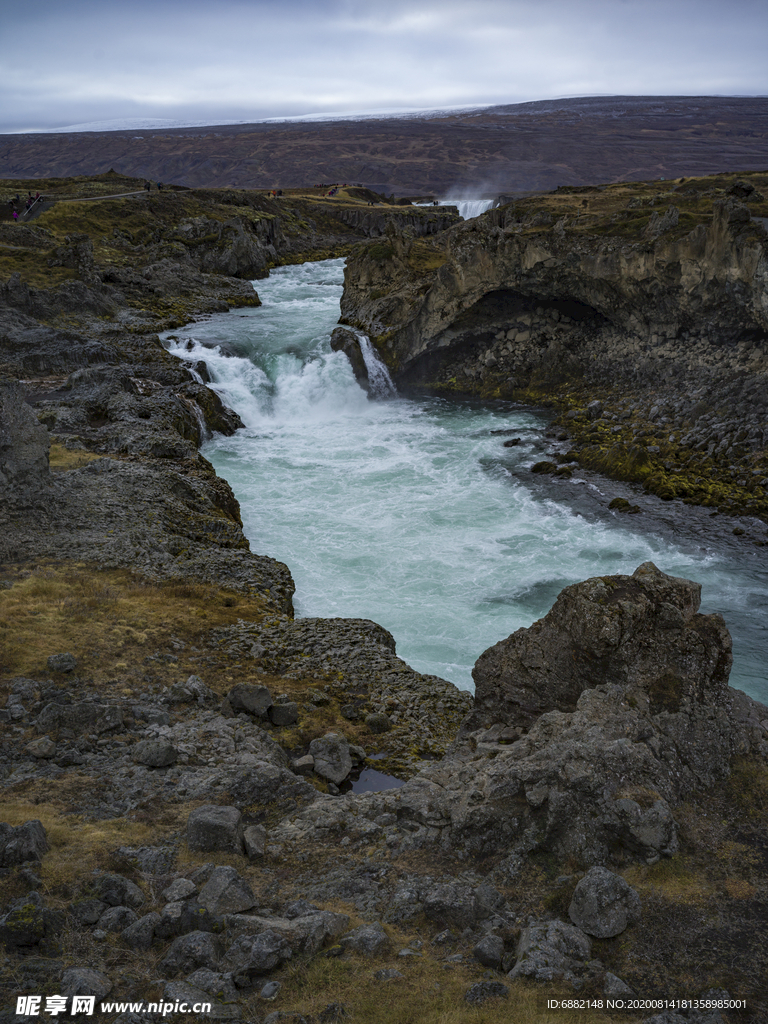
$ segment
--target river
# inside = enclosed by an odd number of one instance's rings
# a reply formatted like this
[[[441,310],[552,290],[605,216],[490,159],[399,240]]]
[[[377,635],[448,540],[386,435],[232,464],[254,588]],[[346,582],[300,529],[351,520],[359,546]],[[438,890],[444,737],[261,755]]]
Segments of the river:
[[[268,279],[256,282],[263,306],[210,316],[166,337],[171,350],[187,361],[205,360],[215,389],[247,426],[232,437],[213,436],[202,451],[232,487],[241,505],[244,529],[253,550],[286,561],[296,582],[296,615],[373,618],[393,633],[399,654],[418,671],[437,674],[471,690],[471,668],[482,650],[545,614],[563,586],[597,575],[632,572],[642,561],[653,560],[663,571],[703,583],[702,610],[723,613],[734,638],[733,685],[768,703],[764,635],[768,598],[767,549],[746,545],[731,533],[733,525],[703,509],[658,501],[636,488],[578,471],[570,481],[531,475],[530,466],[551,450],[544,414],[508,403],[487,403],[414,394],[375,401],[360,388],[344,355],[330,350],[329,336],[339,317],[343,259],[274,269]],[[607,509],[611,497],[629,496],[644,509],[641,515],[622,515]],[[521,443],[504,448],[505,433],[512,430]]]

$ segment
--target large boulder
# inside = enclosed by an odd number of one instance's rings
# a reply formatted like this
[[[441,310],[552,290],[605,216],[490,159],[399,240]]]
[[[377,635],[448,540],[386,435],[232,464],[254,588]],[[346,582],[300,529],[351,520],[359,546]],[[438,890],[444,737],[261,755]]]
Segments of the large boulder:
[[[606,684],[626,685],[653,712],[675,713],[694,702],[716,705],[726,698],[732,658],[730,636],[720,615],[698,615],[701,589],[698,583],[666,575],[648,561],[631,575],[598,577],[565,588],[548,614],[528,628],[519,630],[483,653],[472,670],[476,686],[474,708],[464,725],[464,732],[498,723],[528,727],[543,713],[553,711],[573,712],[583,690]]]
[[[572,922],[584,932],[597,938],[611,938],[620,934],[631,924],[636,924],[640,920],[641,907],[639,895],[622,877],[600,866],[595,866],[577,883],[568,912]]]
[[[362,835],[361,821],[387,828],[387,842],[395,852],[435,847],[468,857],[500,857],[496,870],[499,881],[518,876],[527,857],[536,850],[588,866],[623,862],[629,857],[651,864],[679,849],[675,809],[695,792],[703,792],[726,779],[735,755],[768,756],[768,708],[728,686],[732,642],[720,616],[698,614],[699,585],[666,575],[648,562],[629,575],[600,577],[566,588],[547,617],[484,653],[476,664],[477,702],[444,760],[429,765],[400,789],[355,797],[354,831],[349,833],[349,805],[323,798],[269,830],[272,843],[289,843],[314,833],[320,843],[332,836]],[[433,915],[463,914],[463,901],[435,901]]]
[[[204,805],[195,809],[190,813],[187,824],[187,840],[190,850],[205,852],[218,851],[236,853],[243,853],[241,813],[236,807],[214,805]]]
[[[236,914],[250,909],[256,904],[256,899],[249,885],[233,867],[221,865],[215,868],[199,895],[199,904],[214,914]]]
[[[15,828],[0,821],[0,867],[8,867],[32,861],[40,861],[49,848],[45,829],[39,820],[35,819],[23,823]]]
[[[324,736],[310,741],[309,752],[314,758],[314,769],[315,773],[337,785],[346,779],[352,768],[352,759],[348,742],[343,735],[335,733],[329,733]]]

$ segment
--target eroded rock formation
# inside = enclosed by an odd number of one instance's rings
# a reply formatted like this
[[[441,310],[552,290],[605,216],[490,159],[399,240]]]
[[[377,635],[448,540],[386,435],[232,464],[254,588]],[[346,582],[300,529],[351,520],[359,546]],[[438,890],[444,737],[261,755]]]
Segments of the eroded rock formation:
[[[560,440],[572,439],[568,461],[621,480],[637,482],[664,500],[677,498],[741,514],[768,516],[768,204],[756,185],[726,176],[677,182],[564,188],[548,195],[512,202],[426,240],[390,229],[386,240],[361,247],[347,263],[341,321],[367,333],[399,386],[415,384],[436,390],[551,405],[562,410]],[[603,404],[594,416],[586,410],[596,398]],[[756,176],[761,189],[766,188],[767,176]]]
[[[442,363],[457,361],[469,351],[508,392],[527,386],[533,378],[557,380],[591,371],[630,369],[639,356],[659,361],[682,361],[692,366],[718,358],[727,366],[768,369],[764,349],[751,346],[768,333],[768,261],[764,247],[765,230],[745,205],[732,198],[715,201],[711,219],[681,236],[659,231],[654,242],[584,231],[564,217],[552,227],[552,216],[521,212],[511,203],[436,237],[428,253],[425,244],[390,232],[388,246],[374,245],[359,252],[348,264],[341,317],[366,329],[402,380],[431,380]],[[749,359],[733,345],[749,340]],[[719,344],[718,333],[730,341]]]
[[[477,692],[474,709],[465,720],[457,741],[442,761],[430,766],[397,791],[337,800],[322,798],[274,832],[276,841],[291,842],[344,829],[347,837],[384,838],[391,848],[401,850],[433,846],[465,855],[501,857],[500,872],[516,874],[528,853],[545,851],[589,865],[635,858],[651,863],[678,850],[678,831],[674,809],[694,791],[703,792],[727,776],[732,758],[738,754],[768,755],[768,709],[727,684],[732,655],[730,637],[720,616],[698,614],[699,586],[668,576],[647,562],[631,576],[604,576],[566,588],[547,617],[482,654],[475,669]]]

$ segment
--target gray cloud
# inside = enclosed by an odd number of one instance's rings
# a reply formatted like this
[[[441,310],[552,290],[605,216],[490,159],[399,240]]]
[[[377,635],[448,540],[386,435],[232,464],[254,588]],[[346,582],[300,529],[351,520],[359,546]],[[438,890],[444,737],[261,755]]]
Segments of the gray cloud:
[[[390,1],[382,4],[353,0],[258,2],[231,0],[216,3],[141,0],[119,8],[88,0],[42,0],[29,18],[20,4],[3,15],[6,41],[0,73],[1,131],[34,130],[107,118],[150,117],[203,120],[250,119],[303,114],[514,102],[562,96],[606,94],[768,95],[768,24],[763,0],[556,0]]]

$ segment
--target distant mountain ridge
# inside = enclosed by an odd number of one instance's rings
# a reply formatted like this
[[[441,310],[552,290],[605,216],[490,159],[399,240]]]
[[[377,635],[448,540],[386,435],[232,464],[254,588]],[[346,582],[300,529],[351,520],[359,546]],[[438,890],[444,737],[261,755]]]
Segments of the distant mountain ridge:
[[[33,178],[101,174],[112,168],[125,174],[192,186],[261,188],[296,187],[322,182],[359,182],[379,191],[401,195],[421,193],[478,195],[554,189],[557,185],[701,175],[729,170],[760,170],[768,167],[768,97],[620,97],[550,100],[503,106],[352,119],[272,121],[220,125],[0,135],[0,178]]]

